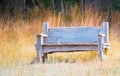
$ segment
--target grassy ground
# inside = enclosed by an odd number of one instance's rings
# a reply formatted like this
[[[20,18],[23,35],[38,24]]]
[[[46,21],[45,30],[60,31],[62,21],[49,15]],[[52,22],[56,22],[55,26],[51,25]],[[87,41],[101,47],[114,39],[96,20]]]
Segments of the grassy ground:
[[[15,20],[9,19],[9,18],[5,20],[2,18],[0,20],[0,76],[81,76],[119,76],[120,74],[120,44],[119,40],[120,34],[119,35],[120,21],[120,13],[118,12],[113,12],[112,15],[111,23],[110,28],[110,50],[109,50],[107,58],[102,62],[100,62],[97,58],[97,54],[96,52],[92,52],[72,53],[62,53],[54,54],[56,53],[49,55],[48,63],[47,61],[45,64],[39,64],[41,63],[35,64],[30,64],[33,59],[34,59],[36,55],[36,51],[34,45],[36,42],[36,33],[38,33],[42,32],[42,22],[47,21],[50,23],[50,26],[61,27],[57,25],[66,26],[77,26],[81,25],[98,26],[104,21],[107,19],[107,14],[96,12],[91,11],[91,9],[86,10],[86,12],[82,15],[77,9],[77,7],[74,7],[71,15],[65,14],[59,14],[57,15],[49,10],[45,11],[44,14],[40,14],[38,9],[35,9],[29,16],[30,21],[26,21],[20,18]]]

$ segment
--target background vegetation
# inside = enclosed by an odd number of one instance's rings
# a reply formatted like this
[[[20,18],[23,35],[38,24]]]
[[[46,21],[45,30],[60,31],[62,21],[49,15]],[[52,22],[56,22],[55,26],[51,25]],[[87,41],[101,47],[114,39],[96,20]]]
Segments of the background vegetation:
[[[100,11],[112,12],[112,11],[116,10],[120,11],[120,1],[118,0],[1,0],[0,3],[0,10],[1,16],[6,17],[6,16],[10,16],[14,17],[15,15],[19,13],[20,14],[24,16],[28,15],[29,14],[33,11],[34,11],[34,10],[37,6],[42,13],[44,9],[49,9],[53,11],[56,11],[58,13],[62,12],[63,13],[67,13],[69,12],[70,14],[72,7],[75,7],[73,6],[78,5],[79,8],[78,9],[82,12],[80,13],[84,13],[84,11],[85,9],[90,7],[96,9]]]

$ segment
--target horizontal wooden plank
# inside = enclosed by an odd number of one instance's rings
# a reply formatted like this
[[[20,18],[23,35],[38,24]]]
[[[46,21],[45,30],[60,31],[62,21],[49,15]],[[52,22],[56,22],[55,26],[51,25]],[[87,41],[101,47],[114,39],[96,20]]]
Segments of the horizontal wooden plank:
[[[52,45],[47,46],[49,45],[43,45],[42,48],[43,53],[47,53],[60,52],[68,52],[72,51],[70,52],[75,51],[77,52],[82,51],[88,51],[97,50],[98,48],[98,46],[96,45],[92,46],[94,45],[54,45],[56,46]]]
[[[37,34],[37,37],[47,37],[47,35],[42,33],[41,34]]]
[[[82,43],[87,42],[97,42],[98,40],[98,32],[99,34],[102,30],[102,28],[100,27],[82,27],[74,28],[72,27],[68,28],[62,27],[60,28],[52,28],[48,29],[48,38],[45,38],[45,43],[47,44],[48,43],[52,44],[57,43],[55,44],[62,43],[75,43],[84,42]]]
[[[63,45],[64,46],[69,45],[67,46],[72,45],[78,45],[83,46],[81,45],[86,46],[92,45],[90,46],[94,45],[92,46],[98,45],[98,43],[61,43],[57,44],[56,43],[52,44],[43,44],[43,46],[62,46]]]

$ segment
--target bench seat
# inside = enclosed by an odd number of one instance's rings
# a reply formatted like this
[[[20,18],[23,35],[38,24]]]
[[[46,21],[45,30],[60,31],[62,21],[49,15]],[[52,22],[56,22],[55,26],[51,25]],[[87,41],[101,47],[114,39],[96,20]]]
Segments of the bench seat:
[[[73,52],[86,51],[94,51],[98,49],[98,43],[66,43],[62,44],[46,44],[42,45],[42,47],[43,53],[47,53],[50,54],[48,53],[59,52]]]

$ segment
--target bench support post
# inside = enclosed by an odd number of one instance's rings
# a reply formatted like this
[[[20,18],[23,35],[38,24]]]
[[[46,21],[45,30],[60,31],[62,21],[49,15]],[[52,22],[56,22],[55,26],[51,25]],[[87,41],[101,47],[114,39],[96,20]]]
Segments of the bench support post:
[[[44,22],[43,25],[43,34],[47,34],[46,35],[48,34],[49,24],[48,22]]]
[[[37,52],[36,56],[37,54],[37,61],[35,62],[42,62],[42,49],[43,37],[42,36],[38,34],[37,37],[37,43],[36,47],[37,51],[36,54]]]
[[[43,34],[47,35],[48,34],[49,24],[48,22],[44,22],[43,25]],[[48,55],[46,54],[48,53],[43,53],[43,55],[42,60],[43,58],[42,62],[46,62],[44,61],[46,60]]]
[[[103,58],[103,53],[104,47],[103,49],[104,43],[104,36],[106,35],[102,34],[98,34],[98,56],[102,62]]]
[[[109,23],[107,22],[103,22],[102,27],[103,27],[102,30],[103,34],[105,34],[104,40],[104,44],[105,43],[109,44]]]

